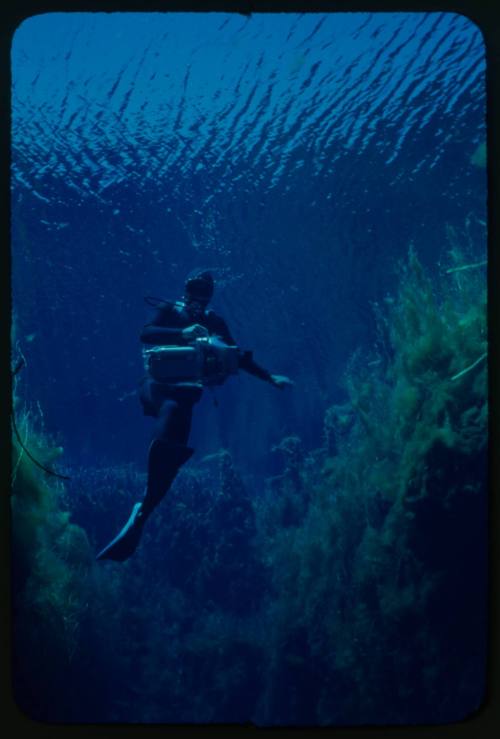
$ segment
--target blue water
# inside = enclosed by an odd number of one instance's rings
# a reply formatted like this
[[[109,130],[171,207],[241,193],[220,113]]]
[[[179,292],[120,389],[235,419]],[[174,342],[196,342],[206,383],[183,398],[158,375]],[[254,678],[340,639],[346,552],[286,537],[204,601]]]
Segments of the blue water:
[[[369,303],[392,287],[391,264],[414,240],[424,260],[432,262],[444,239],[444,226],[470,212],[485,220],[485,172],[470,164],[470,157],[485,134],[484,50],[480,33],[466,18],[452,14],[255,16],[251,18],[214,13],[198,19],[190,14],[47,14],[25,21],[15,35],[12,54],[13,84],[12,242],[14,299],[21,336],[35,334],[27,348],[29,396],[40,400],[50,427],[61,431],[69,455],[81,461],[143,459],[144,427],[133,391],[142,370],[137,334],[149,315],[142,296],[178,297],[188,270],[201,264],[217,270],[218,283],[214,306],[226,317],[234,334],[266,367],[293,376],[300,388],[290,400],[246,378],[225,388],[221,411],[215,415],[209,402],[199,411],[197,442],[208,448],[207,427],[216,428],[225,444],[243,444],[253,465],[276,438],[300,426],[308,444],[318,439],[317,415],[337,393],[338,377],[351,351],[367,339]],[[274,417],[274,426],[259,430],[262,415]]]
[[[252,14],[50,13],[26,19],[15,33],[12,48],[12,284],[17,348],[27,360],[16,389],[26,406],[41,408],[45,430],[65,448],[60,467],[80,474],[84,490],[93,470],[131,466],[144,473],[152,422],[143,416],[135,391],[143,370],[138,334],[152,313],[143,296],[180,298],[186,274],[197,265],[210,268],[217,279],[213,307],[225,317],[236,340],[266,368],[294,379],[294,388],[282,392],[242,372],[217,390],[217,407],[208,391],[196,409],[191,440],[198,460],[226,448],[244,479],[257,489],[263,479],[281,471],[275,448],[285,436],[298,435],[306,451],[322,445],[324,413],[332,404],[346,401],[342,379],[351,355],[377,339],[373,305],[381,305],[398,287],[398,261],[406,258],[411,243],[424,267],[439,272],[449,225],[467,235],[479,262],[486,254],[486,169],[478,163],[477,150],[485,139],[485,51],[480,30],[464,16],[451,13]]]

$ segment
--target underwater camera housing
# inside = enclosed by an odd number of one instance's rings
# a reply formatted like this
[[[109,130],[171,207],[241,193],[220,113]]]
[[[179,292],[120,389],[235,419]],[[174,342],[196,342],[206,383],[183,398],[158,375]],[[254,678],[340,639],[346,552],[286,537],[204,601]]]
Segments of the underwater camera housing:
[[[154,380],[171,384],[186,383],[198,383],[204,385],[214,385],[223,384],[229,375],[238,373],[239,347],[227,345],[216,337],[200,337],[188,346],[156,346],[143,350],[146,369]]]

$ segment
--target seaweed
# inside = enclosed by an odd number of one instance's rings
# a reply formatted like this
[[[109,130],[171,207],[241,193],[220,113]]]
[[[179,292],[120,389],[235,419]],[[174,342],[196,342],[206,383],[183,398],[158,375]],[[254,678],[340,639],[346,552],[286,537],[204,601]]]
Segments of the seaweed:
[[[413,247],[401,269],[399,292],[378,311],[378,352],[353,357],[345,375],[346,403],[331,407],[325,414],[325,459],[323,463],[323,482],[310,486],[307,513],[294,529],[280,529],[269,542],[270,526],[265,527],[276,600],[273,604],[274,627],[269,638],[269,677],[259,719],[263,723],[297,720],[297,704],[276,693],[276,685],[285,684],[297,696],[304,673],[295,676],[289,662],[304,660],[304,671],[322,673],[323,681],[308,680],[308,686],[315,685],[316,701],[301,718],[318,724],[415,723],[456,721],[477,708],[484,694],[486,599],[486,480],[487,420],[486,363],[480,359],[487,352],[485,280],[479,269],[453,270],[467,258],[456,246],[449,255],[449,267],[433,280],[421,265]],[[301,634],[299,654],[290,645]]]
[[[71,506],[75,499],[68,495],[69,486],[76,483],[67,476],[52,471],[54,461],[63,470],[64,450],[58,439],[46,430],[42,409],[37,402],[35,411],[22,402],[15,378],[12,409],[17,431],[12,437],[12,471],[10,492],[12,653],[12,681],[13,695],[20,709],[32,719],[42,721],[86,721],[105,716],[109,710],[111,675],[119,663],[117,646],[123,636],[116,614],[116,582],[111,578],[104,579],[94,563],[94,549],[84,528],[76,522]]]
[[[55,685],[68,698],[64,687],[66,671],[71,667],[78,649],[81,626],[88,612],[91,588],[91,552],[85,532],[71,522],[69,513],[60,507],[62,484],[57,478],[50,477],[35,465],[14,437],[13,442],[13,472],[11,496],[12,550],[12,578],[14,690],[19,704],[33,717],[49,715],[54,706]],[[29,436],[29,445],[44,465],[49,465],[62,454],[62,449],[53,443],[49,437],[36,430],[36,419],[26,411],[19,422],[24,436]]]

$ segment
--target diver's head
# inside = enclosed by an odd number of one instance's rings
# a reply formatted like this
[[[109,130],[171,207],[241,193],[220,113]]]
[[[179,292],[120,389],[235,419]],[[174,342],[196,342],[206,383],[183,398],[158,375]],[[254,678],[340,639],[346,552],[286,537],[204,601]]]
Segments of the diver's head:
[[[214,280],[212,275],[208,270],[198,269],[191,272],[186,279],[184,294],[184,301],[188,310],[193,316],[202,315],[211,299],[214,291]]]

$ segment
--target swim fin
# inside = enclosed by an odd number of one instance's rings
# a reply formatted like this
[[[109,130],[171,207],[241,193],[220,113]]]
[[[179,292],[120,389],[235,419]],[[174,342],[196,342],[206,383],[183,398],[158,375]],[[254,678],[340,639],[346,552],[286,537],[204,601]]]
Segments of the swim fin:
[[[155,439],[150,446],[148,461],[148,481],[146,494],[142,503],[136,503],[126,524],[120,532],[97,556],[97,560],[108,559],[119,561],[125,561],[135,552],[140,540],[144,523],[170,487],[180,467],[190,458],[194,451],[192,448],[177,444],[172,444],[163,440]]]
[[[135,552],[140,540],[145,519],[141,513],[142,503],[136,503],[126,524],[120,532],[96,557],[97,560],[108,559],[119,561],[123,561],[129,558]]]

